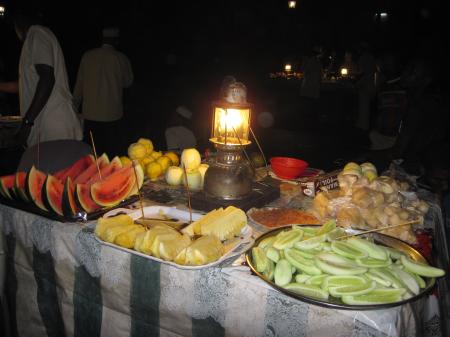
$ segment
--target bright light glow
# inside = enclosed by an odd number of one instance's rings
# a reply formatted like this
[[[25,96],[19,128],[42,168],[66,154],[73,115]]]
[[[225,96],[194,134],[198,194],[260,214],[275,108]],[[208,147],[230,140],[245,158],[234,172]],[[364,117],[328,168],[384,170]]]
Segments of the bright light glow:
[[[249,140],[250,108],[229,108],[216,106],[214,110],[214,117],[212,135],[211,141],[222,144],[233,145],[246,145],[250,143]]]
[[[296,1],[288,1],[288,6],[291,10],[292,9],[296,8]]]
[[[343,76],[347,76],[348,74],[348,69],[346,68],[341,68],[341,75]]]
[[[387,18],[388,16],[388,14],[386,13],[380,13],[380,17],[383,19]]]
[[[4,6],[0,6],[0,16],[3,16],[5,12],[5,7]]]
[[[291,64],[286,64],[284,68],[286,72],[290,72],[292,69],[292,68]]]

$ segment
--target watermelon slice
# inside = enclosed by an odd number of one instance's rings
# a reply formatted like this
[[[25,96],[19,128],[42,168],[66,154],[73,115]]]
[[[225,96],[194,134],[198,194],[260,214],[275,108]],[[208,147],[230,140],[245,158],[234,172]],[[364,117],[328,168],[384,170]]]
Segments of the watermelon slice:
[[[20,198],[22,201],[29,202],[25,189],[25,184],[27,172],[16,172],[14,186],[15,192],[18,198]]]
[[[97,172],[84,184],[77,184],[76,189],[75,197],[78,205],[88,213],[91,213],[96,210],[100,208],[100,205],[96,204],[92,198],[90,190],[90,186],[100,180],[98,172]],[[122,168],[122,163],[119,157],[115,157],[107,166],[103,167],[100,171],[103,180],[108,177],[108,176]]]
[[[134,165],[133,163],[135,171],[135,176],[137,177],[137,181],[134,185],[132,190],[129,194],[129,196],[138,194],[143,184],[144,180],[144,172],[141,165]]]
[[[42,191],[41,193],[43,197],[43,202],[46,208],[53,211],[58,215],[63,216],[62,207],[62,196],[64,187],[62,183],[58,179],[53,176],[49,174],[46,178],[44,183],[42,187]]]
[[[13,198],[13,194],[11,194],[12,188],[14,187],[15,175],[16,174],[11,174],[13,175],[9,175],[0,177],[0,192],[4,197],[12,200]]]
[[[46,178],[46,174],[42,172],[37,169],[33,165],[26,177],[25,188],[29,199],[33,201],[33,203],[41,209],[47,212],[47,209],[44,204],[42,198],[42,188],[44,184]]]
[[[64,184],[64,188],[62,196],[62,211],[64,216],[68,216],[70,217],[74,216],[78,212],[78,208],[74,197],[75,188],[71,178],[69,176]]]
[[[95,203],[101,206],[109,206],[107,207],[115,206],[128,197],[133,188],[136,181],[136,178],[134,170],[131,164],[124,167],[102,180],[91,185],[91,196]]]
[[[79,184],[84,184],[93,176],[97,174],[98,174],[98,168],[100,168],[100,170],[108,164],[109,164],[109,160],[108,156],[104,153],[102,156],[98,157],[97,162],[92,163],[92,164],[74,179],[74,183],[76,184],[81,183]]]
[[[72,180],[76,179],[77,177],[91,165],[95,162],[94,156],[90,154],[79,159],[69,167],[55,173],[54,176],[62,182],[64,183],[66,181],[67,177],[71,177]]]

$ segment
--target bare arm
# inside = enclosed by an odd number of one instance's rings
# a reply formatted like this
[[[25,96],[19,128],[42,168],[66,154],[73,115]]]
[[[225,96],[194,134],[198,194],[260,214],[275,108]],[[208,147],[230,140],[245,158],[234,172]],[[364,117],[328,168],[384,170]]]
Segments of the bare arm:
[[[50,96],[53,89],[55,83],[55,79],[53,69],[51,66],[42,64],[36,64],[35,68],[39,76],[39,80],[37,85],[36,90],[31,103],[25,115],[25,119],[28,119],[31,123],[35,120],[47,102]]]

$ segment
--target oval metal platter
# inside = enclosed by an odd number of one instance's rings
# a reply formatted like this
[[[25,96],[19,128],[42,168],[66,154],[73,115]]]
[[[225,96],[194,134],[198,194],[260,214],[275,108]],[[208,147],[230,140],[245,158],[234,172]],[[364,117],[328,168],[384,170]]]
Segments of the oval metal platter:
[[[330,296],[328,300],[317,299],[296,293],[279,286],[257,271],[253,263],[252,248],[246,252],[246,262],[252,272],[274,288],[287,295],[308,303],[330,308],[342,310],[371,310],[384,309],[398,306],[415,301],[427,294],[432,290],[436,282],[434,278],[424,278],[427,287],[420,289],[420,293],[402,301],[391,303],[364,305],[349,305],[344,303],[338,298]],[[425,263],[429,263],[420,253],[406,242],[390,236],[375,232],[360,236],[363,237],[372,237],[375,243],[396,249],[406,254],[415,261]],[[257,246],[263,239],[277,234],[279,232],[291,228],[291,224],[268,231],[255,240],[253,247]],[[346,229],[347,235],[356,234],[360,231],[352,229]],[[304,225],[303,226],[314,227],[319,225]]]

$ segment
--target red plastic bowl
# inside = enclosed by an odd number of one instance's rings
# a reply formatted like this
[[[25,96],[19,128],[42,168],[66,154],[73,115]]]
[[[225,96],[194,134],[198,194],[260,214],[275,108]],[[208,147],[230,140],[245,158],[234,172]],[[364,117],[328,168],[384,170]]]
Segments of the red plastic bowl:
[[[288,157],[271,157],[270,161],[273,172],[279,177],[283,179],[294,179],[300,176],[306,169],[310,165],[305,161],[299,159]]]

